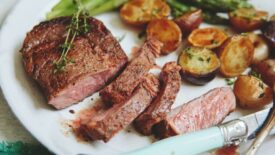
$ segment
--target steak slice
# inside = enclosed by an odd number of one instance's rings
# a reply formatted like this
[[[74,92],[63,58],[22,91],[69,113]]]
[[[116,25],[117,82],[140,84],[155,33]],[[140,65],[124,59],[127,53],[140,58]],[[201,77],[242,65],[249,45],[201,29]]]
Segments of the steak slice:
[[[170,62],[166,64],[165,64],[160,75],[160,79],[161,85],[160,91],[157,97],[156,98],[144,112],[136,119],[134,123],[137,130],[143,134],[146,135],[150,135],[151,133],[152,126],[162,120],[171,109],[171,107],[175,100],[178,92],[180,90],[181,78],[179,71],[180,71],[181,67],[180,67],[175,63],[177,62]]]
[[[71,63],[69,61],[62,72],[55,73],[53,72],[54,68],[54,62],[60,58],[62,49],[60,47],[67,35],[66,29],[69,25],[72,17],[61,17],[52,20],[43,22],[34,27],[27,35],[24,41],[21,51],[23,56],[23,60],[26,72],[32,78],[40,85],[48,101],[48,103],[58,109],[64,108],[78,102],[102,88],[122,70],[128,61],[127,57],[117,41],[110,32],[103,24],[102,22],[94,18],[90,17],[87,21],[91,28],[87,33],[76,37],[69,52],[66,59],[75,61]]]
[[[210,91],[202,96],[195,99],[187,103],[172,110],[161,122],[157,124],[153,127],[153,131],[157,137],[164,138],[172,136],[189,132],[193,132],[202,129],[210,127],[219,123],[231,112],[235,109],[236,105],[236,100],[233,91],[229,88],[223,87],[221,88],[216,88]]]
[[[152,68],[155,63],[155,58],[159,55],[162,45],[162,43],[157,40],[151,39],[146,41],[140,49],[139,52],[140,54],[130,62],[122,73],[109,85],[103,89],[100,93],[101,96],[104,102],[108,105],[125,102],[132,94],[134,90],[138,85],[144,76]]]
[[[159,89],[159,83],[158,79],[154,76],[150,74],[148,74],[141,83],[135,90],[130,98],[126,102],[121,104],[117,104],[113,106],[104,112],[100,112],[87,123],[81,124],[78,130],[84,134],[84,137],[88,137],[92,140],[103,140],[106,142],[121,130],[127,126],[139,115],[146,109],[157,94]],[[81,122],[86,122],[85,120]]]

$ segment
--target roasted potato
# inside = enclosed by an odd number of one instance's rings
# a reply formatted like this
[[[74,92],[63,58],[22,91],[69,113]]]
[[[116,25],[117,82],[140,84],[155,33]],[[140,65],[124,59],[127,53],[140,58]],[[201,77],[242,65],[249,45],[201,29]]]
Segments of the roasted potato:
[[[267,20],[268,14],[266,11],[259,11],[252,8],[241,8],[229,13],[229,19],[232,26],[239,31],[250,31],[258,29],[263,25],[265,20]]]
[[[275,48],[275,20],[273,20],[268,22],[263,26],[262,30],[263,34],[265,37],[270,43],[272,46],[274,52]],[[273,54],[275,55],[275,51]]]
[[[259,79],[253,76],[245,75],[241,75],[243,76],[239,76],[235,82],[233,91],[238,101],[238,103],[241,107],[246,108],[259,108],[264,106],[267,104],[271,103],[272,99],[272,89]]]
[[[226,77],[234,77],[239,75],[243,72],[244,72],[246,68],[250,65],[253,59],[254,51],[254,47],[252,43],[248,37],[242,35],[239,35],[228,38],[218,50],[218,54],[221,62],[220,72]]]
[[[155,38],[162,42],[164,44],[162,49],[161,53],[165,55],[177,49],[179,46],[181,42],[182,38],[182,34],[180,29],[176,23],[171,20],[165,19],[154,19],[156,20],[152,20],[148,25],[146,31],[148,39],[149,38]]]
[[[181,67],[181,74],[183,78],[192,83],[198,85],[203,85],[213,80],[220,66],[220,62],[218,58],[215,53],[210,50],[205,48],[195,47],[189,47],[184,50],[183,50],[178,59],[178,63]]]
[[[123,20],[124,21],[129,24],[138,26],[146,24],[153,19],[158,19],[168,17],[170,13],[170,8],[168,4],[165,1],[161,0],[132,0],[125,4],[124,4],[120,10],[120,15]]]
[[[225,32],[217,28],[203,28],[201,29],[197,29],[195,30],[189,35],[188,40],[193,46],[202,47],[206,48],[211,49],[218,47],[227,39],[227,36]]]
[[[262,36],[263,35],[252,33],[248,33],[248,37],[252,43],[254,47],[254,54],[252,62],[252,64],[255,64],[264,60],[268,59],[269,55],[270,55],[270,51],[268,43],[266,41]]]
[[[185,35],[191,33],[194,29],[198,28],[202,21],[202,10],[198,9],[197,10],[191,11],[184,14],[176,19],[175,20],[175,21],[181,29],[182,33]]]
[[[274,87],[272,86],[275,85],[275,59],[269,59],[258,63],[252,67],[254,71],[255,71],[260,74],[264,82],[270,86],[270,87]]]

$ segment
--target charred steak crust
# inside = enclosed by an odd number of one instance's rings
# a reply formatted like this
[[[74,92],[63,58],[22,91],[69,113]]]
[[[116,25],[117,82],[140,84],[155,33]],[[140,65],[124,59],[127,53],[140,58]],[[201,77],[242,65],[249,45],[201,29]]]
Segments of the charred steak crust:
[[[160,91],[157,97],[156,98],[144,112],[135,120],[134,124],[136,129],[140,132],[145,135],[150,135],[151,133],[152,126],[162,120],[171,109],[172,104],[173,104],[180,89],[181,77],[179,72],[181,68],[181,67],[176,64],[176,62],[170,62],[166,64],[165,64],[160,75],[160,79],[161,85]]]
[[[154,75],[148,74],[141,83],[135,90],[132,95],[125,103],[117,104],[113,106],[106,111],[97,115],[91,119],[88,123],[82,124],[80,125],[79,129],[84,135],[84,137],[88,137],[92,140],[103,140],[106,142],[121,130],[127,126],[140,114],[146,109],[157,94],[159,90],[159,81]]]
[[[202,129],[207,128],[222,122],[225,117],[236,108],[236,100],[233,92],[231,88],[223,87],[221,88],[217,88],[213,89],[202,96],[195,99],[174,109],[160,122],[153,127],[153,131],[156,136],[160,138],[166,138],[172,136],[189,132],[193,132]]]
[[[58,60],[61,54],[61,50],[60,46],[64,41],[66,37],[66,28],[70,23],[71,17],[61,17],[52,20],[43,22],[34,27],[27,35],[24,41],[21,51],[26,72],[31,77],[39,84],[48,100],[48,103],[58,109],[64,108],[83,99],[87,96],[102,88],[106,83],[116,76],[119,71],[124,67],[127,62],[127,57],[117,41],[112,35],[102,22],[92,17],[88,18],[88,23],[91,27],[90,31],[83,35],[77,36],[73,43],[73,46],[67,56],[68,60],[73,60],[75,63],[68,63],[65,67],[65,71],[57,73],[53,73],[54,67],[53,62]]]
[[[139,51],[140,54],[130,62],[122,73],[110,84],[101,91],[100,94],[102,98],[107,105],[110,105],[118,103],[122,103],[124,102],[130,97],[134,90],[138,85],[146,73],[152,68],[155,63],[155,58],[159,55],[162,45],[162,43],[156,40],[152,39],[150,39],[145,42]]]

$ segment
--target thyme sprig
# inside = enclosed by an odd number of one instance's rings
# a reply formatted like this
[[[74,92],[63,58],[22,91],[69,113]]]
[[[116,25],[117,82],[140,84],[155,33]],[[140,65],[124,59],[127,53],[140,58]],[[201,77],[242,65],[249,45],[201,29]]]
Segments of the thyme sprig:
[[[62,50],[61,51],[61,55],[58,60],[53,62],[54,66],[54,73],[60,72],[65,70],[65,68],[68,62],[72,64],[73,64],[76,62],[72,59],[68,59],[67,57],[68,53],[73,46],[73,43],[76,37],[76,36],[87,33],[90,29],[90,27],[87,22],[87,19],[88,15],[85,10],[83,6],[81,4],[79,0],[77,0],[76,3],[78,7],[78,8],[77,12],[73,14],[70,24],[67,28],[67,35],[65,40],[63,44],[60,46]],[[82,20],[79,18],[82,17]]]

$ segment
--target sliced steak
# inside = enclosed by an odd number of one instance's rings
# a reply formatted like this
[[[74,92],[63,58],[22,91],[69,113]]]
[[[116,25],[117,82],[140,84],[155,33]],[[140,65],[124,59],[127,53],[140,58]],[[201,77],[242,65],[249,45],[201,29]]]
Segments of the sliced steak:
[[[146,41],[140,49],[139,52],[140,54],[130,62],[122,73],[109,85],[103,89],[100,93],[102,97],[106,104],[110,105],[118,103],[122,103],[126,101],[132,94],[134,90],[138,85],[144,76],[152,68],[155,63],[155,58],[159,55],[162,45],[162,43],[156,40],[151,39]]]
[[[74,64],[68,62],[63,71],[56,73],[53,72],[54,68],[54,61],[56,61],[60,58],[61,52],[60,46],[64,41],[67,34],[66,29],[70,23],[71,17],[61,17],[49,21],[43,22],[33,28],[27,35],[24,41],[21,51],[23,56],[23,60],[26,72],[31,77],[39,84],[48,100],[48,103],[58,109],[64,108],[80,101],[87,96],[92,94],[105,86],[107,82],[116,77],[119,72],[127,64],[127,57],[117,41],[106,27],[98,20],[92,17],[88,18],[88,23],[91,27],[90,31],[83,35],[77,36],[74,41],[72,47],[68,53],[67,58],[69,60],[73,60]]]
[[[166,64],[165,64],[160,75],[160,79],[161,85],[160,91],[157,97],[156,98],[144,112],[136,119],[134,123],[137,130],[145,135],[147,135],[151,134],[151,132],[152,126],[162,120],[171,109],[171,107],[175,100],[177,94],[180,89],[181,77],[179,72],[181,68],[182,67],[178,66],[175,62],[170,62]]]
[[[85,136],[83,137],[88,137],[92,140],[103,140],[106,142],[121,130],[127,126],[139,115],[145,110],[156,96],[158,92],[159,88],[159,82],[157,78],[153,75],[149,74],[150,75],[146,76],[139,86],[135,90],[130,98],[124,103],[116,104],[104,112],[100,112],[87,123],[81,124],[78,131],[82,132]],[[81,122],[86,122],[85,120]]]
[[[231,112],[235,109],[236,105],[236,100],[233,91],[229,88],[223,87],[225,88],[217,88],[210,91],[202,96],[195,99],[185,104],[174,109],[167,115],[165,119],[153,127],[153,131],[157,137],[164,138],[180,134],[185,134],[183,133],[191,132],[210,127],[219,123]]]

